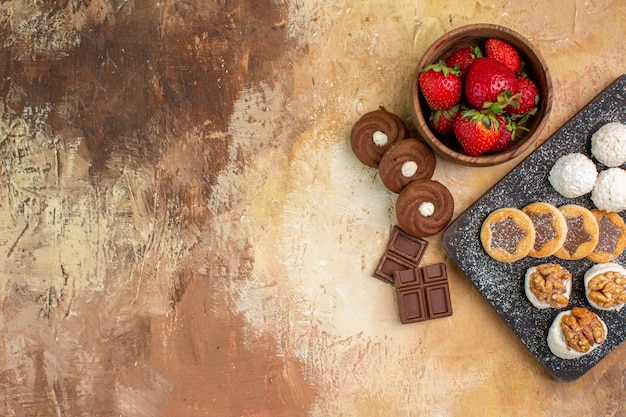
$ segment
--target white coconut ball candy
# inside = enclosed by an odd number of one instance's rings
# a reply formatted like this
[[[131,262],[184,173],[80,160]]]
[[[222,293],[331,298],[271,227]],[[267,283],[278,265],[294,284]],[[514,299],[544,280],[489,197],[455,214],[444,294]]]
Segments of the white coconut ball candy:
[[[540,309],[556,308],[547,301],[539,299],[537,295],[533,291],[531,288],[531,282],[533,274],[537,272],[538,268],[537,266],[533,266],[527,269],[525,276],[524,288],[526,296],[533,306]],[[566,298],[568,302],[571,296],[572,288],[572,282],[571,275],[568,271],[569,278],[564,280],[565,291],[560,295]],[[564,272],[568,272],[567,271],[563,269]]]
[[[610,122],[600,127],[591,137],[591,153],[599,162],[609,167],[618,167],[626,162],[626,124],[618,122]]]
[[[626,171],[620,168],[610,168],[600,172],[592,191],[591,198],[595,206],[602,211],[611,212],[620,212],[626,209]]]
[[[600,343],[592,343],[588,351],[586,352],[580,352],[568,346],[561,326],[561,322],[566,315],[571,314],[572,309],[558,313],[548,331],[547,342],[549,348],[552,353],[558,357],[564,359],[577,359],[590,353],[602,344],[608,334],[608,328],[602,319],[596,315],[596,316],[604,331],[604,340]]]
[[[601,293],[590,297],[590,293],[595,290],[590,287],[590,283],[593,278],[599,275],[603,275],[609,272],[614,272],[623,276],[626,282],[626,268],[616,263],[608,262],[610,263],[603,263],[592,266],[584,275],[584,284],[586,297],[591,306],[600,310],[613,311],[618,311],[623,308],[626,302],[620,302],[616,299],[615,301],[616,295],[606,294],[606,291],[598,291]],[[602,297],[602,300],[606,302],[605,306],[599,305],[596,301],[596,296]],[[614,283],[616,288],[621,284]],[[613,301],[607,297],[614,297]],[[606,305],[611,305],[611,307],[606,307]],[[604,300],[605,297],[608,299]]]
[[[592,191],[598,175],[596,167],[592,160],[582,153],[570,153],[559,158],[553,166],[549,174],[548,179],[550,183],[556,191],[565,197],[570,198],[577,198]]]

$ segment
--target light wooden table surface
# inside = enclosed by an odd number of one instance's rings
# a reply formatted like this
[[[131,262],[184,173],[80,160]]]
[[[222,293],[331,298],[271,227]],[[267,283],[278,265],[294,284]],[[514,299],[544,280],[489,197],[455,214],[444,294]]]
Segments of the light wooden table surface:
[[[440,235],[432,236],[424,263],[447,262],[454,316],[414,325],[400,325],[392,288],[371,277],[386,244],[390,226],[395,223],[394,195],[387,191],[374,171],[364,166],[352,155],[348,140],[350,129],[363,113],[383,106],[410,122],[408,85],[417,61],[432,42],[453,28],[482,21],[510,27],[529,38],[548,62],[554,85],[554,103],[543,141],[626,70],[626,3],[621,0],[495,1],[278,1],[189,1],[103,0],[60,2],[7,2],[0,4],[1,51],[0,152],[0,414],[6,416],[314,416],[625,416],[626,346],[620,346],[582,378],[566,384],[551,377],[445,254]],[[439,159],[434,177],[450,187],[456,200],[455,217],[520,161],[491,168],[466,168]]]

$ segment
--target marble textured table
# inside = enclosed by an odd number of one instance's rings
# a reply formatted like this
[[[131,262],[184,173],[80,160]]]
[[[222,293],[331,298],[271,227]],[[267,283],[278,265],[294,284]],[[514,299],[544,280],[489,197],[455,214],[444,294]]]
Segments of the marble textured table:
[[[508,26],[532,40],[548,63],[554,84],[554,104],[542,141],[626,70],[624,35],[626,4],[622,0],[496,1],[453,2],[435,1],[267,1],[176,1],[114,0],[21,2],[8,0],[0,5],[1,50],[0,138],[0,416],[377,416],[624,415],[626,346],[621,345],[583,377],[570,383],[558,382],[549,375],[445,253],[439,234],[430,238],[424,263],[447,262],[454,315],[408,326],[400,323],[392,287],[371,277],[395,221],[394,195],[385,189],[375,171],[364,166],[352,155],[348,140],[351,127],[361,115],[382,105],[410,123],[408,86],[415,65],[429,45],[448,30],[470,23],[485,22]],[[520,161],[490,168],[467,168],[438,159],[434,177],[452,189],[457,216]]]

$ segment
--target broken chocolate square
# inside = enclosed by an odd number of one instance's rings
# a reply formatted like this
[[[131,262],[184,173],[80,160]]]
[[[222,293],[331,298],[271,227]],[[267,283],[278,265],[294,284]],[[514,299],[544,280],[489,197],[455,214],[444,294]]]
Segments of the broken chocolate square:
[[[388,245],[385,252],[381,258],[373,276],[391,284],[394,283],[393,273],[396,271],[417,268],[421,261],[428,246],[428,241],[409,235],[397,226],[393,226]]]

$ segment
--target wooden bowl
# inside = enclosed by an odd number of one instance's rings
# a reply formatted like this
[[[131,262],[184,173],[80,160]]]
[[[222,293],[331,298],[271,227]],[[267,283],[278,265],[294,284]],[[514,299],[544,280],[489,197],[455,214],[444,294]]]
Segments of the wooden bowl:
[[[412,119],[419,134],[433,149],[436,153],[445,159],[464,165],[473,166],[493,166],[513,159],[522,154],[536,142],[547,121],[552,105],[552,84],[548,68],[544,60],[536,49],[527,39],[510,29],[492,24],[473,24],[458,28],[442,36],[428,49],[418,64],[411,83],[411,103]],[[517,49],[521,59],[526,65],[525,69],[530,79],[534,81],[539,90],[540,100],[537,113],[529,119],[526,125],[529,131],[511,146],[500,153],[486,154],[474,157],[465,154],[455,137],[445,138],[437,137],[431,130],[428,124],[429,109],[419,89],[419,74],[424,67],[445,58],[459,48],[470,46],[480,46],[484,57],[484,44],[487,39],[492,37],[499,38],[508,42]]]

